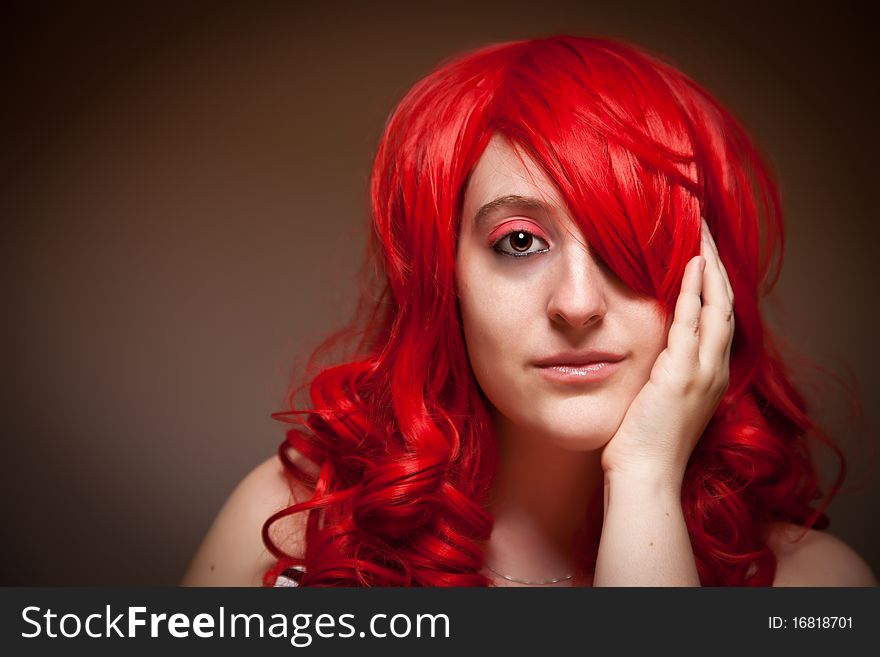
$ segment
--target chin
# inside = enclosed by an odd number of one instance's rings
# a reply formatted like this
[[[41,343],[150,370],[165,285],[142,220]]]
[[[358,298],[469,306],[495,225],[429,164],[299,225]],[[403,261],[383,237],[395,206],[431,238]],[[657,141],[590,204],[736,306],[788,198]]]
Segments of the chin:
[[[594,430],[587,432],[573,433],[568,431],[564,432],[550,430],[546,435],[548,440],[557,447],[566,450],[576,452],[590,452],[600,450],[606,446],[613,436],[613,432],[603,432]]]
[[[522,413],[521,406],[519,412],[509,414],[499,411],[509,423],[522,429],[526,434],[562,449],[578,452],[587,452],[601,450],[613,437],[620,425],[623,415],[615,409],[584,406],[581,399],[574,408],[569,404],[551,404],[544,408],[534,409],[534,413],[527,415]]]
[[[551,436],[555,444],[580,451],[595,450],[603,448],[611,439],[617,431],[622,421],[626,407],[618,403],[619,397],[599,398],[588,401],[582,398],[570,398],[561,402],[549,404],[543,409],[539,416],[546,428],[547,435]]]

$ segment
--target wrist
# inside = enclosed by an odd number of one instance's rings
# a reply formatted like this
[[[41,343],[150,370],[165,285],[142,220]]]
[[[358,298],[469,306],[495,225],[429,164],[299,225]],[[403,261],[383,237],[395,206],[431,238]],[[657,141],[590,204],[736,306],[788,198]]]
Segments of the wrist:
[[[625,470],[619,469],[606,470],[604,474],[606,487],[614,491],[626,491],[646,496],[667,498],[671,496],[680,499],[683,475],[671,470],[640,468],[634,468]]]

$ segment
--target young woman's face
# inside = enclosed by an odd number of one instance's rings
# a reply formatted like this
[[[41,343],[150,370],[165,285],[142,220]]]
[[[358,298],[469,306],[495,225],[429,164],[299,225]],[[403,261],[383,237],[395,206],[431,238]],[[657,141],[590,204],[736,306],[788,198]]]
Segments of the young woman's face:
[[[496,135],[489,144],[472,173],[465,193],[457,256],[456,281],[467,349],[476,380],[498,413],[497,422],[573,450],[597,450],[611,439],[636,395],[647,381],[657,356],[665,348],[668,330],[655,299],[641,296],[629,289],[594,255],[552,185],[536,163],[520,150],[526,169],[507,140]]]

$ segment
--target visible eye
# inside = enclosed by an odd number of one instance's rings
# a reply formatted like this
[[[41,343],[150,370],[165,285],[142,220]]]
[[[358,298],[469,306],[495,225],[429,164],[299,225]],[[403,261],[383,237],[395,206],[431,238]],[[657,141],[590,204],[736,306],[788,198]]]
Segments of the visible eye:
[[[494,242],[492,246],[495,251],[501,254],[509,256],[518,257],[529,256],[545,252],[549,250],[549,245],[541,238],[528,231],[520,229],[515,229]],[[543,248],[533,249],[540,244],[545,244]]]

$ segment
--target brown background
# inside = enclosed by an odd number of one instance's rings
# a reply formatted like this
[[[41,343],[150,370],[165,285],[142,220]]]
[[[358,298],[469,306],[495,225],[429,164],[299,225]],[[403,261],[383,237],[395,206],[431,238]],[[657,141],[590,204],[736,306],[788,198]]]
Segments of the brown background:
[[[809,388],[830,427],[852,456],[850,485],[831,508],[832,528],[880,571],[880,539],[876,519],[880,491],[871,460],[878,415],[876,315],[876,135],[868,96],[877,79],[866,15],[838,1],[818,13],[727,3],[542,2],[445,2],[417,9],[408,2],[317,9],[288,3],[194,4],[73,3],[4,5],[2,25],[3,108],[2,191],[5,368],[1,580],[5,584],[172,584],[177,581],[214,514],[237,480],[274,450],[284,430],[268,416],[280,407],[290,366],[353,311],[356,272],[363,244],[368,170],[386,115],[407,88],[445,56],[490,42],[563,31],[618,36],[665,54],[724,101],[749,126],[779,170],[790,232],[784,274],[768,309],[791,343],[840,376],[850,372],[862,391],[868,427],[844,422],[847,399],[838,387]]]

